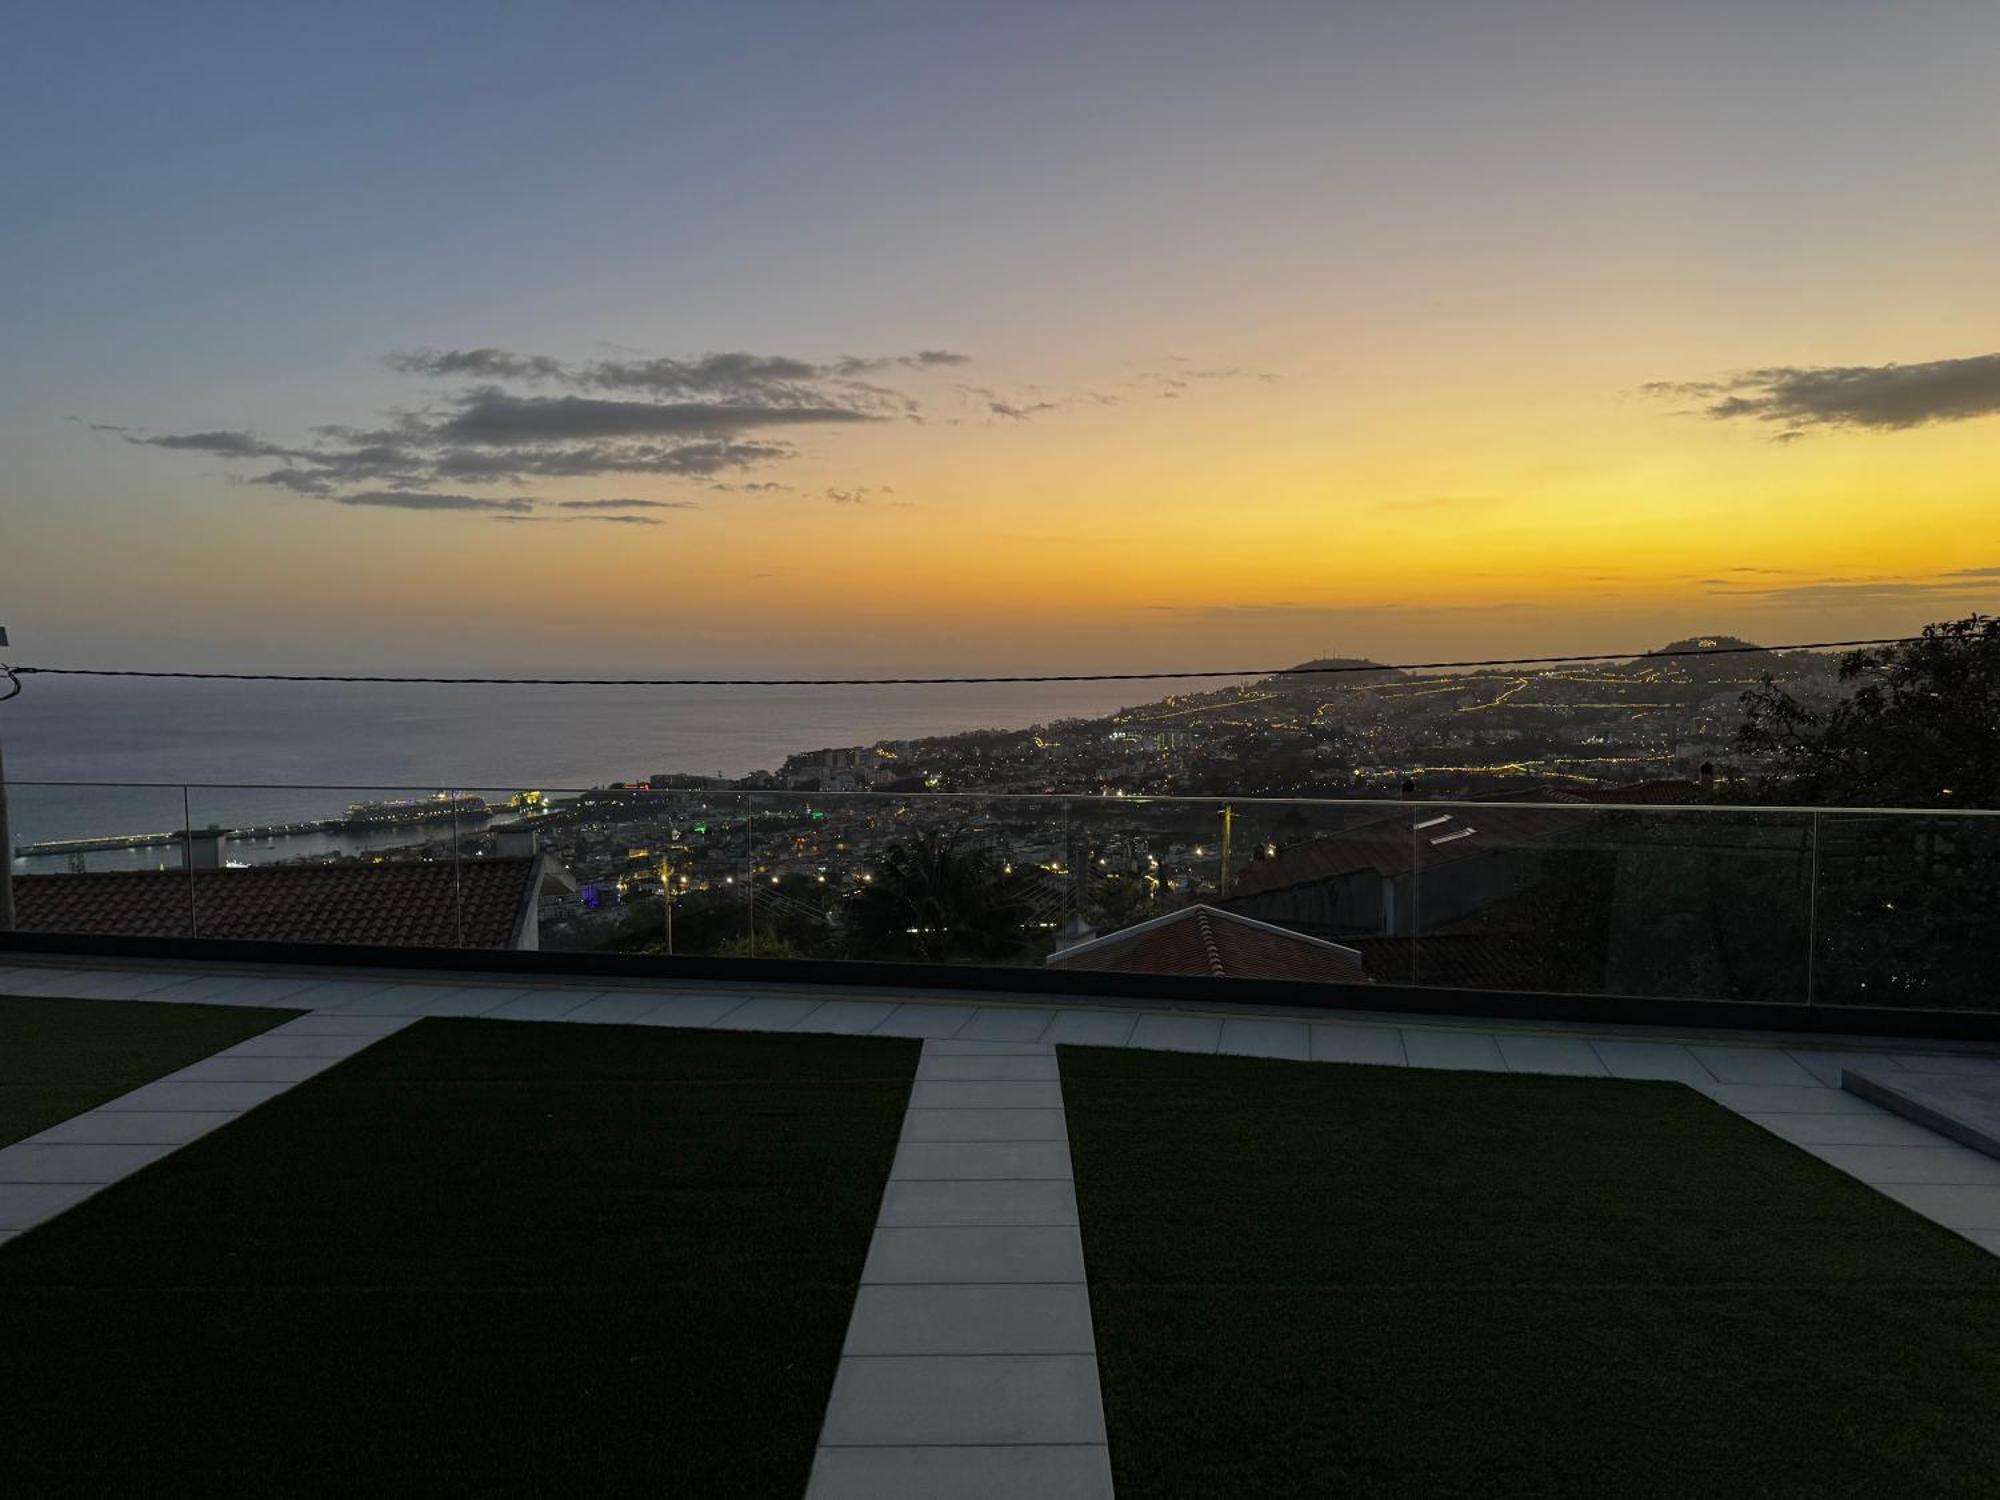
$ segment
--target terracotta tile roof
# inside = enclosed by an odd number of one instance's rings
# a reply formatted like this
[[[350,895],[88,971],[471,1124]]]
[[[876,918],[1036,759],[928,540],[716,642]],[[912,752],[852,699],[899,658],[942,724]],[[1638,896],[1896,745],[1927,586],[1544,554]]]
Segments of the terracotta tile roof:
[[[511,948],[539,872],[541,857],[483,858],[458,865],[442,862],[260,867],[193,872],[173,870],[17,876],[14,883],[18,927],[28,931],[434,947]]]
[[[1581,803],[1575,811],[1530,806],[1508,807],[1485,805],[1455,809],[1423,803],[1335,834],[1294,845],[1269,859],[1250,861],[1235,872],[1227,897],[1229,901],[1369,870],[1391,877],[1407,876],[1413,868],[1430,870],[1502,848],[1535,842],[1582,826],[1595,810]]]
[[[1057,968],[1151,974],[1341,982],[1361,982],[1367,977],[1354,950],[1204,905],[1197,905],[1054,953],[1045,962]]]

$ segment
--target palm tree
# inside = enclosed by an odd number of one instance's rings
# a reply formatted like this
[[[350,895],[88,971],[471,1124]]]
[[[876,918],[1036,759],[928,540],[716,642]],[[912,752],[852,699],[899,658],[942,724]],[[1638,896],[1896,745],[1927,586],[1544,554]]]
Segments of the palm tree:
[[[847,949],[854,958],[936,962],[1003,962],[1015,956],[1024,944],[1029,911],[1024,895],[994,849],[957,831],[925,831],[885,849],[869,883],[849,903],[842,918]]]

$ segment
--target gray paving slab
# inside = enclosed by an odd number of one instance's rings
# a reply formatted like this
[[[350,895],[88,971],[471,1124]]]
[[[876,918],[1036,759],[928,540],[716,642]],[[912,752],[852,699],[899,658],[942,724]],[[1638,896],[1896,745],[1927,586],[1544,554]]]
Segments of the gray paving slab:
[[[741,1003],[740,999],[704,1004],[655,991],[617,990],[601,993],[562,1018],[566,1023],[619,1024],[686,1025],[704,1026]],[[700,1013],[700,1020],[689,1018]]]
[[[878,1220],[878,1227],[912,1227],[966,1225],[1075,1225],[1080,1223],[1073,1182],[1067,1180],[949,1180],[895,1180],[887,1183]]]
[[[1137,1013],[1086,1009],[1061,1009],[1041,1039],[1052,1044],[1107,1047],[1122,1047],[1128,1044],[1139,1018]]]
[[[55,1142],[31,1138],[0,1149],[0,1183],[108,1183],[143,1168],[176,1148],[171,1145],[110,1144]]]
[[[181,976],[169,987],[154,992],[146,998],[163,1003],[212,1004],[256,1004],[276,1003],[271,997],[275,991],[296,994],[319,981],[313,980],[285,981],[262,980],[241,976],[196,973]]]
[[[1767,1114],[1808,1112],[1857,1114],[1872,1112],[1876,1107],[1855,1095],[1815,1084],[1808,1086],[1714,1084],[1703,1090],[1715,1101],[1739,1112]]]
[[[489,1014],[503,1004],[522,995],[525,991],[490,985],[470,985],[447,990],[422,1005],[418,1013],[424,1016],[447,1017],[479,1017]]]
[[[1877,1190],[1921,1214],[1955,1230],[2000,1230],[2000,1185],[1944,1185],[1883,1183]]]
[[[1975,1077],[2000,1077],[2000,1059],[1979,1055],[1951,1054],[1897,1054],[1898,1065],[1908,1072]]]
[[[296,1083],[304,1081],[338,1064],[342,1059],[330,1057],[251,1057],[219,1055],[181,1069],[169,1076],[175,1079],[202,1082],[271,1082]]]
[[[1073,1177],[1066,1140],[1020,1142],[900,1143],[891,1170],[891,1180],[961,1180],[1003,1179],[1068,1180]]]
[[[1056,1059],[1052,1053],[1029,1055],[981,1054],[939,1055],[926,1052],[920,1059],[915,1076],[916,1082],[975,1081],[1056,1081],[1059,1077]]]
[[[713,1023],[721,1029],[764,1031],[788,1031],[818,1008],[822,1002],[813,999],[782,997],[759,997],[746,1000]]]
[[[1941,1139],[1934,1133],[1910,1121],[1879,1110],[1867,1114],[1747,1113],[1743,1116],[1796,1145],[1930,1146]]]
[[[929,1109],[960,1108],[1063,1108],[1060,1084],[1053,1080],[947,1080],[914,1083],[908,1107]]]
[[[1959,1232],[1967,1239],[1996,1255],[2000,1255],[2000,1230],[1971,1230]]]
[[[395,987],[392,983],[348,980],[327,980],[309,986],[292,997],[292,1003],[302,1009],[317,1010],[345,1009],[354,1002]]]
[[[553,1020],[565,1017],[601,993],[589,990],[552,988],[529,990],[489,1011],[487,1019],[529,1020]]]
[[[10,1241],[18,1237],[19,1231],[0,1231],[0,1246],[3,1246]]]
[[[381,1037],[410,1024],[412,1017],[354,1017],[350,1019],[395,1023],[387,1029],[368,1032],[331,1033],[313,1030],[294,1030],[291,1023],[245,1039],[224,1050],[231,1057],[345,1058],[364,1048]]]
[[[1307,1023],[1295,1021],[1230,1020],[1223,1023],[1217,1049],[1222,1054],[1285,1060],[1308,1061],[1311,1056],[1311,1038]]]
[[[1126,1045],[1138,1050],[1163,1050],[1200,1054],[1214,1054],[1220,1042],[1222,1023],[1216,1019],[1148,1012],[1140,1017]]]
[[[1079,1228],[1068,1226],[975,1226],[877,1227],[861,1275],[861,1284],[1083,1283],[1084,1261]]]
[[[70,997],[114,1000],[141,999],[179,984],[185,976],[179,973],[127,972],[75,987],[66,992]]]
[[[806,1500],[1007,1500],[1113,1500],[1112,1478],[1107,1449],[1104,1445],[1015,1446],[930,1446],[821,1448],[817,1454]]]
[[[117,977],[117,971],[52,968],[32,971],[9,982],[9,992],[15,996],[35,998],[69,998],[76,988],[93,982]]]
[[[843,1353],[851,1357],[926,1354],[1094,1354],[1095,1348],[1087,1287],[1080,1283],[953,1285],[863,1284],[859,1289]]]
[[[1824,1085],[1784,1051],[1773,1047],[1744,1047],[1693,1045],[1689,1049],[1719,1082],[1726,1084],[1795,1086]]]
[[[231,1004],[291,1008],[292,999],[318,981],[308,978],[268,978],[259,977],[230,981],[242,987],[226,992],[226,1003]]]
[[[280,1082],[209,1082],[180,1080],[170,1076],[141,1087],[98,1106],[96,1111],[105,1113],[179,1111],[207,1112],[248,1110],[286,1091],[293,1085]]]
[[[1031,1041],[998,1041],[966,1038],[962,1035],[954,1039],[934,1039],[925,1044],[932,1055],[943,1056],[994,1055],[1040,1056],[1051,1055],[1051,1043]]]
[[[1010,1108],[996,1109],[962,1108],[925,1109],[912,1107],[906,1112],[901,1139],[912,1142],[998,1141],[1066,1141],[1068,1137],[1064,1113],[1061,1109]]]
[[[794,1031],[839,1034],[864,1034],[870,1032],[884,1020],[895,1007],[895,1002],[879,1001],[830,1000],[823,1003],[794,1027]]]
[[[1498,1047],[1509,1070],[1518,1073],[1608,1077],[1610,1071],[1584,1038],[1498,1034]]]
[[[1717,1080],[1686,1047],[1677,1043],[1634,1041],[1594,1037],[1592,1047],[1613,1077],[1631,1080],[1675,1081],[1706,1088]]]
[[[743,994],[710,994],[653,995],[654,1008],[638,1012],[634,1024],[675,1028],[702,1029],[720,1026],[723,1021],[750,1001]],[[561,1019],[568,1021],[611,1019],[623,1007],[614,1005],[608,1015],[596,1009],[602,1003],[621,1000],[618,992],[608,996],[601,996],[580,1009],[572,1011]]]
[[[1311,1055],[1315,1061],[1385,1066],[1405,1066],[1407,1062],[1401,1031],[1393,1027],[1332,1022],[1310,1024]]]
[[[1506,1064],[1494,1035],[1482,1032],[1405,1027],[1402,1033],[1409,1066],[1422,1068],[1477,1071],[1506,1071]]]
[[[2000,1160],[2000,1079],[1954,1074],[1915,1073],[1904,1070],[1853,1068],[1843,1074],[1846,1092],[1872,1102],[1956,1142]]]
[[[1842,1073],[1848,1068],[1858,1068],[1900,1070],[1900,1065],[1893,1054],[1788,1048],[1786,1053],[1824,1086],[1840,1088]]]
[[[1803,1147],[1812,1154],[1872,1186],[1894,1183],[2000,1186],[2000,1161],[1955,1143],[1947,1142],[1933,1145],[1815,1144]]]
[[[20,1231],[28,1229],[74,1206],[100,1190],[102,1184],[0,1182],[0,1231]]]
[[[1039,1042],[1058,1014],[1053,1008],[994,1007],[978,1009],[958,1035],[959,1039],[996,1041]]]
[[[839,1366],[820,1441],[823,1447],[983,1444],[1101,1444],[1106,1441],[1095,1358],[1089,1356],[920,1356],[843,1359]]]
[[[405,983],[391,985],[352,997],[337,1007],[354,1014],[414,1017],[423,1014],[426,1007],[453,987],[437,983]]]
[[[405,1028],[409,1023],[405,1018],[358,1016],[337,1012],[313,1012],[296,1017],[260,1034],[261,1038],[312,1036],[367,1037],[373,1038],[388,1035]]]
[[[923,1038],[949,1038],[958,1034],[972,1018],[974,1011],[968,1006],[905,1003],[897,1005],[870,1034],[880,1036]]]
[[[185,1144],[241,1117],[241,1110],[179,1111],[105,1111],[100,1108],[75,1117],[40,1132],[34,1139],[40,1142],[69,1142],[114,1144]]]

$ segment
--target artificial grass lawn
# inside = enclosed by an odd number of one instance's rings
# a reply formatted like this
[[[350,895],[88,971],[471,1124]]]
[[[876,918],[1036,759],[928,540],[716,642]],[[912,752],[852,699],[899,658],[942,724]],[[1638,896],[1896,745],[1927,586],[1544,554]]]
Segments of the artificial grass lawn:
[[[9,1493],[633,1493],[755,1497],[802,1493],[919,1051],[915,1042],[434,1019],[395,1035],[0,1250],[0,1470]]]
[[[292,1018],[296,1012],[275,1009],[0,996],[0,1146],[13,1143]]]
[[[2000,1451],[2000,1261],[1679,1085],[1398,1070],[1063,1047],[1059,1053],[1119,1500],[1219,1496],[1992,1494]]]

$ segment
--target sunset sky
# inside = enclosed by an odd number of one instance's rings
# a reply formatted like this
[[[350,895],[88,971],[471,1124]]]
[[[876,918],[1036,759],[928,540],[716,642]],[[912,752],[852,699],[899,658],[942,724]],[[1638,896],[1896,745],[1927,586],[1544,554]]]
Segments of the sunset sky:
[[[1892,633],[2000,602],[2000,8],[1988,0],[1740,0],[1736,3],[876,4],[786,5],[13,6],[1,65],[0,610],[18,662],[77,665],[747,671],[1072,670],[1274,665],[1330,651],[1387,658],[1644,648],[1699,629],[1779,641]]]

